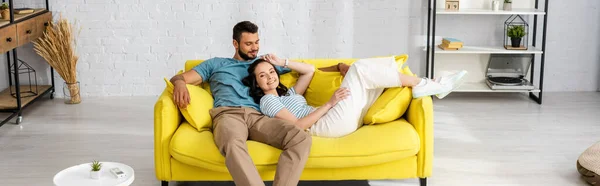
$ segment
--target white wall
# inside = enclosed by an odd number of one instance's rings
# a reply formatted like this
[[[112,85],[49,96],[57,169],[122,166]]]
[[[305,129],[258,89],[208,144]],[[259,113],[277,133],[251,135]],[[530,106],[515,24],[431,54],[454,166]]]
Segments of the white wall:
[[[371,1],[365,0],[344,0],[336,1],[324,0],[298,1],[250,0],[246,1],[218,0],[193,1],[188,0],[49,0],[56,19],[61,14],[71,20],[75,20],[82,28],[77,47],[79,56],[78,75],[81,82],[83,96],[109,96],[158,95],[164,88],[163,77],[170,77],[182,68],[186,59],[204,59],[217,56],[232,57],[234,52],[231,43],[232,26],[239,21],[248,20],[258,23],[261,39],[261,53],[272,52],[289,58],[357,58],[406,53],[410,54],[409,65],[414,71],[424,76],[425,55],[421,47],[424,42],[422,37],[426,32],[426,1],[396,0]],[[600,3],[594,0],[577,2],[555,2],[551,4],[545,90],[550,91],[597,90],[599,84],[598,43],[583,41],[599,41],[598,36],[600,18],[597,11]],[[37,68],[40,83],[45,80],[46,64],[32,51],[32,45],[19,48],[19,54]],[[488,17],[462,17],[462,24],[471,28],[474,38],[487,37],[478,22],[492,19]],[[57,77],[57,96],[61,96],[62,80]],[[583,79],[590,83],[573,83],[568,77]],[[6,63],[0,66],[0,73],[6,78]],[[560,33],[575,32],[567,38]],[[8,83],[0,81],[0,87],[5,88]],[[583,17],[590,18],[585,22],[576,19]],[[445,27],[440,16],[439,28]],[[564,23],[570,19],[575,19],[573,23]],[[3,54],[0,61],[7,61]],[[585,72],[574,76],[573,72]],[[566,69],[569,74],[560,74]],[[567,62],[574,65],[563,66]]]
[[[600,89],[600,1],[596,0],[586,0],[584,1],[553,1],[549,4],[552,8],[550,11],[548,30],[556,30],[548,33],[548,43],[547,68],[548,70],[545,89],[560,91],[595,91]]]
[[[82,87],[82,95],[89,96],[157,95],[164,89],[163,77],[170,77],[183,67],[186,59],[204,59],[217,56],[230,57],[234,54],[231,37],[233,25],[240,21],[247,20],[253,21],[260,27],[261,45],[261,53],[272,52],[289,58],[346,58],[409,53],[412,57],[410,62],[415,71],[419,71],[422,55],[415,46],[413,34],[423,33],[421,4],[406,0],[401,1],[391,0],[375,2],[361,1],[285,1],[278,3],[271,1],[258,0],[244,1],[196,1],[172,0],[167,2],[155,0],[119,0],[115,2],[103,0],[51,0],[50,5],[56,16],[60,13],[72,20],[77,20],[82,28],[78,46],[79,62],[78,71]],[[36,58],[30,47],[23,47],[20,53],[27,57]],[[42,60],[31,60],[31,63],[40,63],[43,68]],[[60,85],[62,80],[56,79]]]

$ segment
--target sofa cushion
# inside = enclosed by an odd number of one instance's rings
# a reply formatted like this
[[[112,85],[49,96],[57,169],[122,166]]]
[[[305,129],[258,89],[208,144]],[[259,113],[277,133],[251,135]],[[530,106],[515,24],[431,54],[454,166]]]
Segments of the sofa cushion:
[[[212,128],[212,120],[209,112],[213,107],[213,99],[211,95],[204,89],[198,86],[187,84],[187,88],[190,96],[190,104],[184,109],[179,109],[182,114],[186,120],[192,126],[198,131],[203,130],[207,130]],[[174,86],[168,79],[164,78],[166,85],[166,89],[169,93],[171,98],[173,97],[173,92]]]
[[[339,60],[323,59],[316,59],[314,60],[296,60],[296,61],[310,64],[314,65],[316,69],[310,84],[307,88],[304,95],[306,99],[308,104],[315,107],[319,107],[325,104],[330,99],[333,94],[341,85],[343,78],[340,72],[326,72],[318,70],[318,68],[326,67],[338,64],[339,63],[345,63],[351,65],[357,59],[343,59]],[[287,82],[288,77],[282,76],[282,82]]]
[[[339,72],[327,72],[316,70],[314,73],[313,78],[310,83],[306,90],[304,95],[308,104],[314,107],[318,107],[322,106],[328,102],[331,98],[334,93],[341,85],[343,78]]]
[[[411,102],[412,98],[412,89],[408,87],[397,87],[395,88],[389,88],[384,91],[369,109],[367,113],[363,119],[363,123],[369,125],[382,123],[386,123],[397,119],[401,117],[406,111]]]
[[[381,123],[385,123],[396,120],[404,114],[408,107],[412,99],[412,89],[405,87],[386,88],[369,109],[367,113],[363,119],[363,123],[368,125],[373,124]],[[398,71],[404,74],[409,75],[413,75],[408,69],[407,67],[402,68],[408,59],[408,55],[397,55],[399,56],[394,56],[395,60],[399,67]]]
[[[420,142],[418,135],[413,126],[403,119],[383,124],[364,126],[352,134],[339,138],[329,138],[313,137],[313,142],[310,155],[306,167],[309,168],[337,168],[354,167],[372,165],[403,159],[410,156],[415,156],[419,150]],[[220,153],[214,142],[213,135],[210,130],[201,131],[197,131],[185,121],[177,130],[172,138],[170,146],[170,152],[174,159],[190,165],[206,168],[216,171],[226,172],[224,158]],[[247,142],[249,153],[253,161],[257,165],[276,165],[280,154],[281,150],[265,144],[250,140]]]

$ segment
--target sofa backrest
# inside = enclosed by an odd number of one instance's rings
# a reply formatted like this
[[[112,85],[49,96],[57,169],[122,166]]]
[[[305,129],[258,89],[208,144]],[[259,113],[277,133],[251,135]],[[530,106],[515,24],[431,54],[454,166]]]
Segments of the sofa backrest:
[[[314,106],[320,106],[328,101],[336,89],[340,87],[343,78],[339,72],[324,72],[316,70],[312,80],[304,95],[309,105]],[[345,58],[347,59],[290,59],[290,60],[314,65],[318,70],[318,68],[331,66],[341,62],[350,65],[359,59]],[[291,73],[283,74],[280,79],[281,83],[289,88],[295,84],[299,76],[297,72],[293,71]],[[185,71],[191,70],[191,69],[204,61],[205,60],[188,60],[185,64]],[[401,59],[403,64],[408,59],[407,55],[401,55],[396,57],[397,61]],[[407,66],[402,69],[403,74],[414,75]],[[200,86],[210,93],[210,86],[205,82]]]

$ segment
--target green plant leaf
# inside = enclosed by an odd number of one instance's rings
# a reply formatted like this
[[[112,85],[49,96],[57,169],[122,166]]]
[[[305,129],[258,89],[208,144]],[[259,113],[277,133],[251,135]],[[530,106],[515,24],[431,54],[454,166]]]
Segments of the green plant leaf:
[[[9,8],[9,7],[8,3],[2,3],[0,6],[0,10],[10,9]]]
[[[524,26],[520,25],[513,25],[515,26],[510,26],[507,31],[507,36],[511,37],[512,38],[521,38],[525,36],[526,34],[526,32]]]
[[[94,160],[91,165],[92,169],[92,171],[100,171],[102,166],[102,163],[99,163],[99,161]]]

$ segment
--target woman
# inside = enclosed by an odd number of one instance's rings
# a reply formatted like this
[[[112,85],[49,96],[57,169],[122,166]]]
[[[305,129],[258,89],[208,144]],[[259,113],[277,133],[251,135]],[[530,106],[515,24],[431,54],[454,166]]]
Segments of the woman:
[[[364,116],[370,107],[386,88],[403,86],[412,88],[414,98],[441,94],[440,99],[458,86],[453,86],[467,73],[463,71],[434,81],[429,79],[405,75],[400,72],[394,57],[363,59],[357,61],[351,66],[344,66],[339,63],[336,67],[344,76],[341,86],[334,94],[327,103],[319,107],[315,108],[307,104],[306,99],[302,96],[310,83],[314,72],[314,66],[309,64],[283,60],[270,53],[255,61],[248,69],[249,75],[243,79],[244,84],[250,88],[250,94],[260,106],[260,111],[267,116],[290,121],[299,127],[308,131],[314,136],[327,137],[340,137],[352,133],[360,127]],[[289,68],[296,71],[300,74],[297,83],[289,89],[279,82],[279,72],[275,70],[275,65]]]

